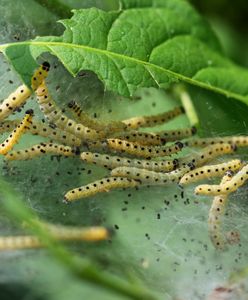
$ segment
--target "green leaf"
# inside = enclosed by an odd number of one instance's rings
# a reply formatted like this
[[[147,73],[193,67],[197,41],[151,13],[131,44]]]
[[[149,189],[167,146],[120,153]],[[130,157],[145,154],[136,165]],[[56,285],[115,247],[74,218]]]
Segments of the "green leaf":
[[[71,74],[75,75],[81,70],[90,70],[95,72],[108,89],[125,96],[132,96],[137,89],[143,87],[152,87],[167,88],[171,83],[181,81],[210,90],[247,103],[248,99],[247,93],[248,89],[248,71],[237,66],[222,55],[220,48],[215,36],[209,27],[187,2],[180,0],[167,0],[165,1],[146,1],[134,2],[142,8],[133,8],[133,1],[124,1],[123,5],[127,10],[107,12],[94,8],[88,9],[74,10],[73,18],[61,21],[65,28],[64,34],[60,37],[39,37],[34,40],[15,44],[5,44],[0,47],[21,76],[25,83],[29,84],[34,66],[34,61],[42,52],[49,52],[58,57]]]

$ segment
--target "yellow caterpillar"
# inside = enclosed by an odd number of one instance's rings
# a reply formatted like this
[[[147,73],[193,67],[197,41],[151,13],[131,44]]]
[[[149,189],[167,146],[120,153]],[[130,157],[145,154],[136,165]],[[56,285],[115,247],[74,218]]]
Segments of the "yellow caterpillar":
[[[41,110],[45,115],[48,120],[53,123],[59,128],[74,135],[79,138],[85,140],[93,140],[101,138],[104,134],[93,129],[86,127],[79,123],[77,123],[73,120],[64,115],[61,109],[57,107],[55,103],[51,98],[49,94],[44,80],[41,85],[37,88],[36,93],[39,105]]]
[[[197,131],[196,127],[191,127],[189,128],[179,129],[171,130],[156,132],[156,135],[160,137],[162,139],[167,142],[170,142],[180,140],[193,136]]]
[[[33,145],[32,147],[21,150],[13,151],[5,155],[6,160],[25,160],[32,159],[39,156],[47,154],[62,155],[67,157],[70,156],[74,156],[78,154],[75,149],[73,149],[69,146],[67,146],[51,143],[39,143],[41,144]]]
[[[173,170],[177,167],[178,163],[177,159],[165,161],[159,161],[143,160],[131,159],[123,157],[116,156],[112,156],[103,154],[88,152],[82,152],[80,156],[82,160],[88,163],[92,163],[109,169],[113,169],[121,166],[132,167],[140,168],[155,171],[164,172],[168,172]]]
[[[158,185],[164,185],[168,184],[177,183],[185,173],[194,168],[194,166],[193,165],[189,165],[178,169],[174,171],[167,173],[156,172],[132,167],[120,167],[116,168],[111,171],[111,176],[117,176],[126,177],[132,179],[139,180],[143,183],[141,184]]]
[[[222,137],[204,138],[199,138],[190,140],[184,143],[188,146],[191,147],[200,147],[209,145],[213,145],[217,143],[220,144],[228,143],[237,145],[239,147],[244,147],[248,146],[248,136],[225,136],[227,137]]]
[[[59,240],[68,241],[88,241],[92,242],[109,239],[110,235],[110,231],[106,228],[98,226],[90,227],[78,227],[72,226],[56,225],[48,223],[42,223],[43,226],[51,233],[53,237]]]
[[[218,176],[222,176],[224,175],[226,171],[230,170],[235,171],[241,168],[242,164],[242,163],[239,159],[235,159],[228,162],[222,163],[221,164],[209,165],[203,167],[197,168],[185,174],[181,179],[179,183],[180,185],[193,183],[194,182],[199,181],[205,178],[210,178]]]
[[[47,223],[45,227],[56,240],[65,241],[88,241],[93,242],[98,241],[105,240],[109,238],[109,232],[106,228],[102,227],[94,227],[84,228],[68,226],[56,225],[47,225]],[[34,236],[7,236],[5,237],[0,237],[0,250],[15,250],[22,249],[39,248],[44,246],[38,237]]]
[[[22,106],[31,95],[32,94],[32,90],[30,90],[26,85],[22,85],[16,89],[16,91],[10,94],[7,99],[3,100],[3,101],[0,105],[0,120],[4,120],[4,119],[15,111],[18,107]],[[43,80],[47,76],[50,66],[48,62],[44,62],[35,72],[32,78],[31,85],[33,90],[36,90]]]
[[[177,107],[173,109],[173,110],[165,112],[164,113],[152,116],[146,116],[136,117],[121,121],[125,124],[131,129],[135,129],[143,127],[153,127],[162,124],[171,120],[180,115],[184,113],[184,111],[183,107]]]
[[[212,242],[215,248],[219,250],[225,250],[227,247],[227,243],[233,243],[234,239],[236,244],[238,240],[239,242],[239,237],[237,240],[237,234],[234,230],[229,233],[225,233],[222,228],[222,224],[221,220],[225,213],[227,204],[228,202],[228,194],[222,194],[224,195],[215,196],[212,203],[209,213],[208,221],[208,225],[209,235]],[[228,171],[226,175],[222,178],[221,185],[225,184],[226,183],[231,180],[232,176],[232,172]]]
[[[33,112],[33,110],[29,109],[31,110],[26,111],[26,114],[23,119],[20,123],[11,133],[7,138],[0,146],[0,154],[2,154],[4,155],[12,149],[16,143],[18,143],[19,140],[21,136],[24,132],[29,126],[32,120]]]
[[[109,123],[107,123],[101,122],[92,118],[86,114],[76,102],[77,101],[71,101],[68,105],[68,106],[71,110],[76,121],[82,124],[87,127],[91,128],[98,131],[103,131],[107,134],[126,130],[127,126],[123,123],[120,121],[113,121]]]
[[[80,139],[71,134],[61,130],[57,128],[54,129],[50,127],[50,126],[38,121],[34,120],[33,119],[29,126],[29,130],[28,133],[30,133],[34,135],[38,135],[44,137],[60,142],[60,143],[72,146],[80,146],[82,142],[81,141]],[[8,120],[1,123],[0,124],[0,133],[3,133],[8,132],[14,130],[17,125],[22,121],[18,120]]]
[[[110,178],[105,178],[96,181],[87,185],[76,188],[67,192],[64,197],[64,202],[66,203],[94,195],[101,192],[107,192],[110,190],[118,188],[127,188],[131,187],[132,188],[138,186],[140,183],[134,180],[118,177],[108,177]]]
[[[157,157],[168,156],[174,153],[180,152],[184,145],[180,142],[176,142],[176,143],[170,146],[160,146],[162,147],[156,146],[148,146],[140,145],[139,143],[131,142],[126,141],[118,139],[107,139],[107,143],[109,147],[120,152],[128,153],[129,154],[140,157],[148,158]]]
[[[210,185],[204,184],[206,185],[200,185],[196,187],[195,192],[196,195],[200,194],[203,195],[220,195],[227,194],[231,193],[235,191],[241,186],[243,185],[248,178],[248,164],[247,163],[236,175],[235,174],[231,180],[223,184],[217,185]]]
[[[136,132],[125,132],[121,134],[115,135],[113,136],[116,138],[132,142],[136,142],[140,144],[141,145],[164,145],[166,142],[167,141],[159,136],[159,135],[151,133],[134,131]]]
[[[189,155],[180,159],[179,160],[179,165],[185,165],[189,163],[194,163],[195,167],[199,167],[206,163],[207,162],[212,160],[217,157],[227,154],[230,154],[236,151],[237,149],[236,145],[231,144],[227,143],[218,143],[216,144],[207,146],[196,153],[192,154]]]

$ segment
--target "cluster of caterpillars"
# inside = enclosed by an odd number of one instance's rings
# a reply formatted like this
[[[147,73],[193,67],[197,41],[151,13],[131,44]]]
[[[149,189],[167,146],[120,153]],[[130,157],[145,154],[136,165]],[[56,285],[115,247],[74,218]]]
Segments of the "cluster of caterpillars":
[[[196,188],[195,193],[215,196],[209,215],[209,232],[211,240],[217,249],[224,249],[228,243],[238,242],[238,233],[234,231],[227,233],[223,232],[220,220],[224,213],[227,202],[228,194],[237,190],[248,179],[248,165],[237,159],[233,159],[220,164],[205,165],[209,162],[220,156],[231,154],[239,147],[246,147],[248,143],[248,136],[240,136],[209,138],[203,139],[199,138],[189,139],[196,134],[196,127],[156,132],[147,132],[139,131],[140,128],[150,128],[167,122],[184,113],[184,108],[178,107],[157,115],[136,117],[125,120],[105,123],[92,118],[74,101],[68,103],[68,109],[74,118],[68,117],[63,110],[59,108],[49,93],[46,83],[46,79],[50,66],[48,62],[44,62],[35,73],[31,81],[32,91],[24,85],[20,87],[0,104],[0,133],[10,132],[9,136],[0,144],[0,154],[4,155],[6,160],[25,160],[48,154],[76,157],[84,162],[97,165],[111,170],[109,176],[69,191],[64,196],[64,202],[67,203],[113,189],[139,187],[143,185],[160,185],[177,184],[181,186],[199,181],[208,178],[223,177],[219,185],[201,185]],[[36,94],[38,104],[46,119],[46,124],[33,119],[34,114],[33,110],[27,110],[22,120],[6,120],[6,118],[19,108],[23,106],[33,92]],[[0,238],[0,249],[7,249],[27,247],[38,247],[42,245],[36,237]],[[48,138],[48,142],[44,142],[22,150],[12,150],[21,137],[26,132]],[[109,234],[105,228],[97,228],[88,240],[100,240],[108,238]],[[46,225],[56,238],[67,240],[63,233],[67,230]],[[177,156],[184,147],[189,149],[193,147],[202,147],[198,152],[184,156]],[[75,234],[75,240],[80,239]]]

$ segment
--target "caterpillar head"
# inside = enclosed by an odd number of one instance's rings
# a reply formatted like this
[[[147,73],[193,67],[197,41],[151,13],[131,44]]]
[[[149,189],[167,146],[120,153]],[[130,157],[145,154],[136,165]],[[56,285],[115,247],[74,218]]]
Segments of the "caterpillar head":
[[[195,165],[191,162],[186,165],[191,169],[189,170],[194,170],[195,169]]]
[[[177,145],[181,150],[184,146],[184,144],[182,142],[178,141],[174,144]]]
[[[177,167],[179,166],[179,160],[178,159],[174,159],[172,162],[174,167],[173,168],[174,170],[178,168]]]
[[[34,113],[33,109],[30,109],[26,111],[25,114],[29,115],[33,115]]]
[[[73,108],[76,103],[73,99],[72,101],[69,102],[68,105],[69,108]]]
[[[195,135],[197,133],[197,129],[194,125],[191,129],[192,135]]]
[[[50,66],[49,62],[43,62],[42,65],[42,69],[46,71],[49,71],[50,70]]]

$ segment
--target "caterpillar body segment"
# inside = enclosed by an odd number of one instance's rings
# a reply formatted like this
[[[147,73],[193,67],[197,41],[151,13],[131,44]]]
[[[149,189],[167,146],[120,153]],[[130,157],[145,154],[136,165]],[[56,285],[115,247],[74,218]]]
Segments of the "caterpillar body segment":
[[[171,142],[184,139],[192,136],[195,134],[196,134],[197,131],[196,127],[191,127],[189,128],[179,129],[171,130],[156,132],[156,135],[160,137],[162,139],[168,142]]]
[[[94,227],[84,228],[68,226],[56,225],[47,225],[46,223],[45,227],[48,232],[57,240],[64,241],[82,241],[93,242],[105,240],[109,238],[109,232],[106,228],[102,227]],[[38,237],[29,235],[23,236],[12,236],[0,237],[0,251],[7,250],[30,249],[40,248],[45,246]]]
[[[1,121],[8,117],[10,115],[19,107],[25,103],[27,99],[31,96],[32,92],[26,85],[20,85],[15,91],[9,95],[7,99],[3,100],[3,101],[0,106],[0,119]]]
[[[108,177],[110,178],[105,178],[96,181],[87,185],[76,188],[67,192],[64,197],[64,202],[66,203],[77,200],[81,198],[85,198],[96,194],[102,192],[107,192],[110,190],[120,188],[132,188],[137,186],[141,184],[137,181],[126,178],[118,177]]]
[[[226,137],[222,137],[204,138],[199,138],[190,140],[186,142],[185,142],[187,146],[192,147],[202,147],[210,145],[219,144],[227,144],[225,143],[237,145],[237,147],[247,147],[248,145],[248,136],[224,136]]]
[[[103,132],[99,132],[93,129],[91,129],[79,123],[77,123],[73,120],[64,115],[61,109],[57,107],[55,103],[51,98],[49,94],[44,80],[43,83],[37,88],[36,93],[39,105],[41,110],[44,114],[48,120],[50,122],[54,124],[59,128],[74,135],[79,138],[86,140],[93,140],[98,139],[104,136]]]
[[[87,127],[91,128],[98,131],[104,131],[106,135],[115,133],[116,132],[124,131],[128,128],[125,124],[120,121],[113,121],[109,123],[105,123],[94,119],[95,118],[91,118],[88,114],[84,112],[81,108],[76,102],[77,101],[71,101],[68,105],[76,121],[82,124]]]
[[[46,223],[41,224],[48,230],[55,239],[65,241],[85,241],[92,242],[104,240],[108,239],[110,237],[110,233],[108,229],[104,227],[99,226],[87,227],[79,227],[71,226],[57,225]]]
[[[5,237],[0,237],[0,251],[9,250],[27,249],[31,249],[38,248],[42,247],[42,244],[40,240],[35,236],[7,236]]]
[[[0,121],[4,120],[6,118],[15,111],[18,107],[22,106],[31,95],[32,94],[32,90],[30,90],[26,85],[22,85],[19,87],[4,100],[3,101],[0,105]],[[35,72],[32,78],[32,82],[31,85],[33,90],[37,90],[36,89],[47,75],[49,70],[49,64],[45,61],[44,65],[40,66]]]
[[[38,121],[34,120],[32,120],[29,126],[28,134],[29,133],[30,133],[34,135],[37,135],[48,138],[55,141],[60,142],[60,143],[72,146],[80,146],[82,142],[81,143],[81,139],[78,138],[74,135],[56,128],[54,129],[50,127],[50,126]],[[17,125],[22,121],[20,120],[8,120],[1,123],[0,124],[0,133],[3,133],[8,132],[14,130]]]
[[[130,167],[134,167],[144,169],[161,172],[168,172],[173,170],[177,167],[178,163],[177,159],[165,161],[140,160],[116,156],[112,156],[103,154],[88,152],[81,152],[80,156],[82,160],[88,163],[92,163],[110,169],[112,169],[123,166]]]
[[[180,185],[189,184],[194,182],[199,181],[205,178],[218,177],[220,177],[224,175],[226,171],[230,170],[234,171],[238,170],[242,167],[242,163],[239,159],[235,159],[224,163],[212,165],[208,165],[203,167],[197,168],[185,174],[181,179],[179,183]]]
[[[184,145],[180,142],[176,142],[176,143],[170,146],[160,146],[162,147],[140,145],[139,143],[125,141],[120,139],[107,139],[107,143],[109,147],[117,151],[127,153],[134,156],[148,158],[157,157],[168,156],[172,154],[177,153],[182,149]]]
[[[232,179],[223,184],[217,185],[208,185],[206,184],[197,186],[195,190],[195,194],[198,195],[220,195],[227,194],[231,193],[235,191],[241,186],[245,183],[248,178],[248,165],[247,163],[240,171],[234,175]]]
[[[47,62],[43,62],[41,66],[36,70],[31,80],[31,86],[34,91],[35,91],[46,78],[50,69],[50,64]]]
[[[166,143],[166,139],[161,138],[159,135],[151,133],[141,132],[136,131],[132,132],[133,131],[129,132],[125,132],[121,134],[115,135],[113,136],[116,138],[132,142],[136,142],[140,144],[141,145],[155,145],[153,146],[163,145]]]
[[[177,107],[173,109],[173,110],[165,112],[164,113],[152,116],[146,116],[136,117],[121,121],[125,124],[131,129],[135,129],[143,127],[153,127],[167,122],[184,113],[184,111],[183,107]]]
[[[39,144],[31,146],[33,147],[27,148],[22,150],[12,151],[5,155],[5,159],[10,160],[27,160],[32,159],[36,157],[48,154],[60,155],[68,157],[69,156],[74,156],[77,154],[77,150],[74,149],[69,146],[67,146],[51,143],[41,143]]]
[[[51,128],[50,126],[40,122],[36,121],[32,121],[32,123],[29,128],[29,132],[33,134],[34,135],[38,135],[44,137],[46,137],[50,139],[61,143],[66,145],[73,146],[80,146],[82,143],[81,139],[70,133],[62,130],[58,128]]]
[[[21,122],[17,126],[10,134],[5,141],[1,144],[0,145],[0,154],[6,155],[5,154],[7,153],[13,148],[15,144],[17,144],[22,134],[28,129],[30,124],[32,120],[33,114],[33,110],[28,110],[25,115]]]
[[[199,167],[208,162],[220,156],[234,153],[237,149],[236,145],[231,144],[227,143],[218,143],[216,144],[210,145],[202,149],[198,152],[179,159],[179,165],[185,165],[191,163],[192,163],[196,166],[194,167]]]
[[[209,213],[208,222],[208,228],[209,234],[211,241],[215,248],[222,251],[226,249],[227,247],[227,238],[222,228],[222,219],[225,213],[228,200],[228,194],[222,194],[224,195],[215,196],[212,203]],[[222,177],[221,184],[225,184],[226,182],[230,181],[232,177],[230,173]]]
[[[132,179],[139,180],[143,183],[141,184],[158,185],[165,185],[174,183],[178,183],[181,178],[183,175],[194,167],[193,165],[189,165],[189,166],[182,167],[174,171],[167,173],[156,172],[132,167],[120,167],[116,168],[111,171],[111,176],[117,176],[126,177]]]

